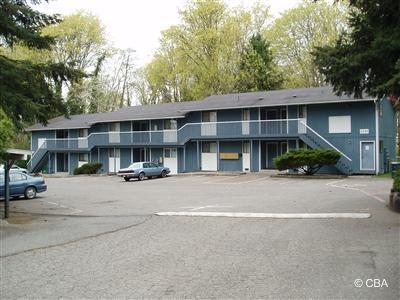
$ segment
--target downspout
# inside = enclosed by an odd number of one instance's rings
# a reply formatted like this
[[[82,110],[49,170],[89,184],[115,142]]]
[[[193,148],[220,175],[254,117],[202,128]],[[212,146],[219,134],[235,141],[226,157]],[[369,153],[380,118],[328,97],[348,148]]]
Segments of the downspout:
[[[374,101],[375,105],[375,170],[376,168],[375,173],[377,176],[379,173],[380,164],[379,147],[379,104],[380,102],[377,97]]]

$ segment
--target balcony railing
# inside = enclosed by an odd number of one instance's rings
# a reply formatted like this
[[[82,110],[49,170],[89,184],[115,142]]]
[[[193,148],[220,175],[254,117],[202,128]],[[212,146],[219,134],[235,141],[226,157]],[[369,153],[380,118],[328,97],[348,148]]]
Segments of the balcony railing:
[[[177,130],[147,131],[115,132],[110,132],[92,133],[86,137],[59,139],[47,139],[40,149],[44,148],[50,151],[88,151],[96,146],[104,146],[108,147],[113,146],[132,146],[181,145],[192,139],[227,138],[252,138],[275,137],[295,137],[306,132],[307,128],[304,125],[304,119],[282,119],[278,120],[241,121],[221,122],[195,123],[188,123]]]

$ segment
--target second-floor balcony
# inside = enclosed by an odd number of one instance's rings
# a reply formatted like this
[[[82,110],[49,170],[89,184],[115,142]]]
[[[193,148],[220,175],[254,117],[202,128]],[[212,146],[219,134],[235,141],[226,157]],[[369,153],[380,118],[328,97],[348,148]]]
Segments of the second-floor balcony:
[[[170,146],[183,145],[190,140],[215,139],[263,138],[268,137],[286,138],[291,137],[296,137],[306,132],[305,119],[281,119],[279,120],[234,121],[226,122],[188,123],[178,129],[174,130],[140,131],[118,132],[120,131],[92,133],[86,137],[59,139],[46,139],[40,148],[44,148],[51,151],[88,151],[95,147],[103,147],[152,146]]]

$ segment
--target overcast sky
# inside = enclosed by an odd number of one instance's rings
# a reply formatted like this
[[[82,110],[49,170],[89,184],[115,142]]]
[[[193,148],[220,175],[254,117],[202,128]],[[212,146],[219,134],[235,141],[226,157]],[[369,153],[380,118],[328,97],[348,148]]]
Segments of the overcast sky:
[[[113,0],[109,1],[91,0],[55,0],[48,3],[44,2],[37,8],[46,13],[58,13],[62,15],[69,15],[79,10],[83,10],[91,13],[99,17],[106,30],[109,40],[113,42],[115,47],[122,49],[130,48],[136,50],[136,63],[139,67],[150,61],[154,52],[158,47],[158,43],[161,31],[168,28],[172,25],[179,23],[178,10],[185,6],[186,0]],[[273,15],[278,16],[281,12],[298,4],[301,0],[264,0],[266,4],[270,6]],[[239,5],[246,6],[252,6],[258,0],[225,0],[231,7],[235,7]]]

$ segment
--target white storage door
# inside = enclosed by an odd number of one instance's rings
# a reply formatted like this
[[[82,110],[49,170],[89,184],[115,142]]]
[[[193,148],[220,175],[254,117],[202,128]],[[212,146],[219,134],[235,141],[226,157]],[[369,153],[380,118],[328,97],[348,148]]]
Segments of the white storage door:
[[[178,172],[177,153],[177,149],[175,148],[165,148],[164,151],[164,166],[170,168],[171,173],[169,174],[177,174]]]

